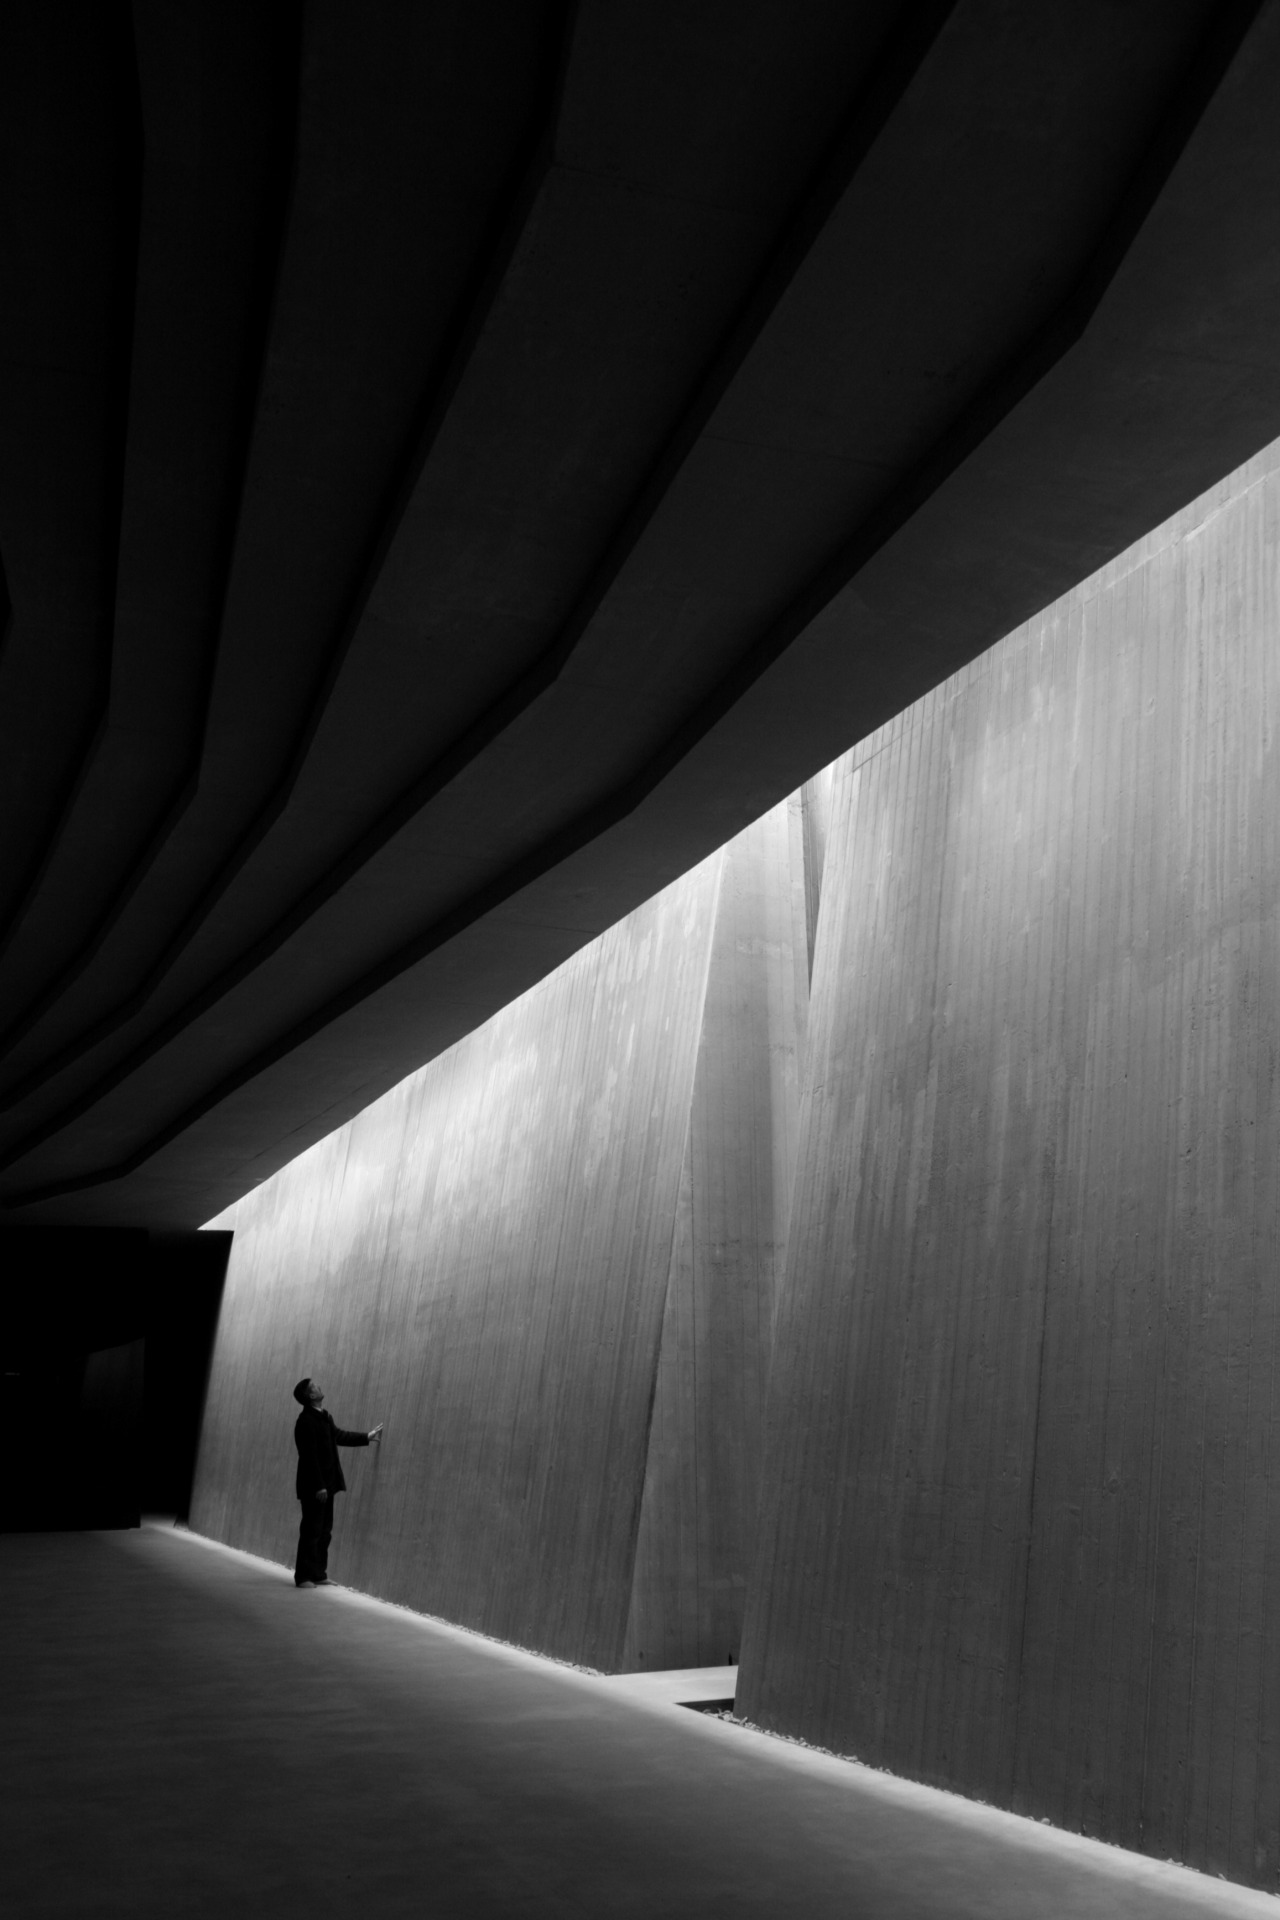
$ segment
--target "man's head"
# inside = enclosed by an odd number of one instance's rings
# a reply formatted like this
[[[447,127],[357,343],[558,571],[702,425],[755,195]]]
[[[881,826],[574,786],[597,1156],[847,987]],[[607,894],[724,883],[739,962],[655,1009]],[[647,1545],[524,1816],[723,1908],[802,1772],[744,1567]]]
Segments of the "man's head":
[[[323,1390],[309,1377],[305,1377],[294,1386],[293,1397],[303,1406],[320,1406],[324,1398]]]

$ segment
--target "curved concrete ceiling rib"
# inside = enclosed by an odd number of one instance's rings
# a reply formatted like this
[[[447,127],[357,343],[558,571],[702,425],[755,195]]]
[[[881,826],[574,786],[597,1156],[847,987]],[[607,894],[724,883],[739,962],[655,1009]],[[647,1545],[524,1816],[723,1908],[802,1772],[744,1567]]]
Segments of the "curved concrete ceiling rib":
[[[0,909],[0,956],[14,939],[54,858],[105,733],[110,699],[142,177],[142,132],[131,24],[124,9],[97,9],[73,36],[52,9],[29,5],[6,8],[0,58],[6,96],[0,104],[9,139],[29,138],[44,172],[42,200],[26,182],[10,180],[4,218],[10,318],[0,342],[6,433],[20,452],[22,496],[0,500],[0,541],[7,549],[15,618],[5,660],[6,706],[17,722],[0,749],[11,766],[23,763],[23,785],[40,793],[32,843],[7,855],[17,874]],[[80,534],[79,554],[42,551],[38,519],[29,502],[55,488],[66,489],[59,503]],[[62,234],[74,236],[74,265],[63,259],[61,278],[40,273],[50,202]],[[66,710],[62,762],[36,744],[52,710]]]
[[[796,639],[1082,337],[1258,13],[1259,0],[1217,14],[1173,90],[1155,129],[1065,298],[1003,364],[911,471],[797,592],[790,603],[644,765],[560,832],[434,922],[237,1067],[119,1161],[11,1196],[8,1204],[30,1204],[126,1177],[229,1097],[444,945],[625,820],[738,703]],[[93,1107],[236,982],[215,982],[213,991],[117,1066],[75,1103],[0,1156],[2,1171]],[[705,420],[711,411],[700,387],[689,410]],[[367,853],[351,862],[344,879],[364,864]],[[796,225],[807,232],[808,201]],[[824,172],[819,198],[832,184]],[[390,837],[383,832],[368,852]],[[672,440],[681,443],[683,420]],[[289,934],[274,939],[272,952]]]
[[[56,1072],[120,1027],[137,1011],[174,963],[225,886],[212,888],[165,950],[140,987],[109,1014],[10,1084],[8,1105],[25,1096],[28,1090],[51,1072]],[[898,84],[893,62],[911,64],[916,57],[915,44],[931,38],[949,7],[936,5],[915,9],[904,29],[892,38],[891,56],[882,62],[879,85],[891,98]],[[539,683],[544,684],[548,675],[534,671],[513,692],[513,697],[492,718],[501,724],[537,693]],[[277,795],[278,803],[262,822],[263,829],[272,824],[291,792],[315,727],[311,727]],[[878,108],[875,92],[869,91],[853,129],[854,139],[871,137]],[[220,878],[228,884],[263,833],[249,836]],[[473,737],[463,740],[453,762],[467,758],[475,745]]]
[[[342,662],[415,482],[445,415],[549,164],[559,93],[569,49],[571,10],[557,7],[535,94],[536,104],[531,127],[516,145],[516,159],[436,354],[401,453],[383,490],[385,496],[359,567],[359,575],[325,654],[283,762],[264,800],[130,992],[26,1073],[6,1092],[4,1105],[22,1098],[29,1087],[57,1073],[124,1026],[142,1008],[229,889],[240,871],[284,812],[341,671]],[[193,795],[185,780],[177,804],[168,808],[126,884],[83,948],[0,1035],[0,1057],[11,1052],[82,973],[120,917]],[[202,719],[199,747],[201,760],[206,747],[213,682],[211,672]],[[253,400],[261,401],[261,364],[255,372]],[[242,469],[236,498],[238,522],[246,474]],[[228,582],[223,579],[220,612],[224,613]],[[272,267],[273,290],[279,256]]]
[[[299,22],[293,9],[219,6],[176,14],[140,9],[135,24],[146,145],[131,404],[125,468],[116,642],[118,656],[107,731],[73,823],[63,836],[59,868],[42,892],[39,928],[27,920],[20,978],[6,980],[6,998],[20,1007],[0,1028],[0,1058],[5,1057],[92,963],[194,798],[206,742],[221,630],[261,383],[294,165]],[[85,873],[103,875],[102,893],[69,957],[64,948],[84,916]],[[200,348],[198,379],[192,374],[194,340]],[[120,792],[136,802],[122,819]]]
[[[857,88],[826,150],[774,239],[773,246],[734,311],[573,601],[567,617],[536,659],[428,765],[271,926],[76,1102],[78,1115],[167,1043],[274,953],[424,806],[525,713],[559,677],[726,391],[815,243],[858,166],[874,143],[954,7],[956,0],[932,0],[905,13]],[[140,994],[83,1037],[0,1091],[0,1110],[7,1110],[125,1021],[142,1003]],[[283,810],[318,722],[318,712],[291,769],[274,818]],[[513,221],[485,291],[491,298],[517,228]],[[150,990],[181,948],[176,940],[146,984]],[[532,174],[516,204],[527,210],[537,183]],[[536,166],[546,165],[552,119],[548,118],[546,143],[538,142]],[[359,602],[362,610],[372,584],[371,577]],[[182,945],[195,931],[184,927]]]

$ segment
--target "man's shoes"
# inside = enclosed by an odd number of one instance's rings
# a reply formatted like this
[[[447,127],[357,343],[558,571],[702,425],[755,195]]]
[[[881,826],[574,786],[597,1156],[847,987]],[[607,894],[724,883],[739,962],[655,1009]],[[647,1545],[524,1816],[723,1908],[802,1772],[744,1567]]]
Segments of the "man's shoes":
[[[299,1580],[294,1582],[298,1589],[310,1589],[316,1586],[317,1582],[310,1580]]]
[[[328,1576],[323,1576],[314,1582],[309,1583],[315,1586],[320,1587],[326,1586],[334,1584]]]

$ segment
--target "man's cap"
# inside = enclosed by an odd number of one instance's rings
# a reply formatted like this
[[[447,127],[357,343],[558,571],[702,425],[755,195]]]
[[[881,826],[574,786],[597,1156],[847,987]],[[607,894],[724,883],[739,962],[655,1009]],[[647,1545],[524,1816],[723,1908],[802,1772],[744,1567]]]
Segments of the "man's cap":
[[[311,1376],[306,1376],[297,1383],[293,1390],[293,1398],[305,1407],[307,1403],[307,1390],[311,1383]]]

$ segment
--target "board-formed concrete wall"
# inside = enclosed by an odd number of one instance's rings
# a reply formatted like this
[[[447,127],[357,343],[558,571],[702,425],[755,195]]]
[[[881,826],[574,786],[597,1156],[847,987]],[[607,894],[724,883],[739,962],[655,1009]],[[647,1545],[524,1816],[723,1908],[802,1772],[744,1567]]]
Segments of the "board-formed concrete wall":
[[[341,1578],[527,1645],[605,1668],[719,1662],[732,1653],[745,1602],[738,1709],[769,1727],[1124,1844],[1280,1890],[1280,1527],[1271,1518],[1280,1426],[1280,451],[1257,461],[848,755],[835,770],[222,1217],[236,1234],[201,1454],[194,1525],[280,1559],[292,1553],[291,1380],[316,1372],[341,1422],[388,1421],[383,1454],[355,1454],[335,1545]]]
[[[290,1388],[305,1373],[320,1379],[339,1426],[386,1425],[383,1447],[345,1455],[349,1491],[337,1505],[335,1574],[367,1591],[590,1666],[616,1667],[626,1626],[655,1374],[721,862],[719,854],[583,951],[523,998],[281,1171],[211,1224],[235,1229],[200,1451],[192,1524],[200,1532],[290,1562],[297,1528]]]
[[[766,1726],[1103,1837],[1275,1889],[1280,1885],[1280,714],[1280,478],[1269,453],[855,750],[838,768],[810,1005],[808,1079],[771,1394],[765,1500],[742,1655],[738,1709]]]
[[[760,1461],[772,1335],[792,1191],[808,988],[805,832],[807,808],[798,794],[725,847],[668,1286],[624,1666],[655,1670],[736,1663],[741,1637],[748,1571],[754,1556]]]
[[[696,1664],[736,1654],[757,1511],[759,1454],[774,1307],[792,1185],[808,977],[804,813],[800,799],[783,805],[479,1030],[247,1196],[215,1224],[235,1229],[192,1512],[197,1529],[280,1560],[293,1552],[291,1385],[304,1372],[320,1378],[340,1426],[387,1421],[383,1451],[348,1455],[349,1495],[339,1503],[335,1564],[342,1580],[546,1652],[596,1666]]]

